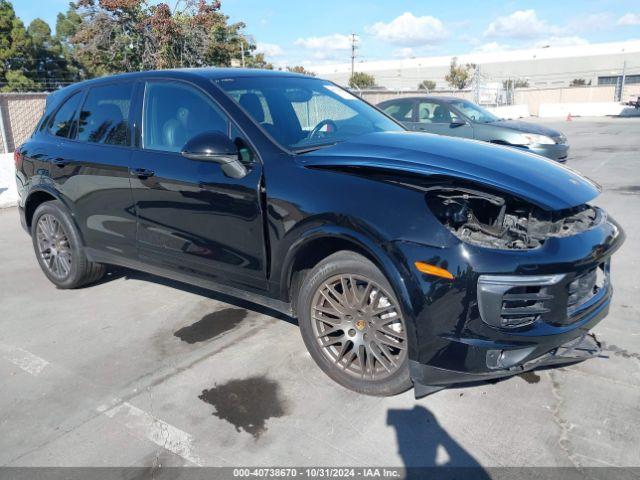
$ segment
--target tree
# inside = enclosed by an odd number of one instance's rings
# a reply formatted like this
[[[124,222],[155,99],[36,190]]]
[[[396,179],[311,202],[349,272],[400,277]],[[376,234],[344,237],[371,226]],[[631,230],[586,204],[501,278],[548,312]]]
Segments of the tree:
[[[586,80],[581,78],[576,78],[571,81],[570,84],[571,87],[582,86],[586,86],[587,84]],[[591,83],[592,82],[589,82],[589,86]]]
[[[450,64],[449,73],[445,76],[445,80],[453,87],[459,90],[466,88],[471,82],[473,78],[473,74],[475,69],[475,65],[468,63],[464,65],[458,65],[457,57],[453,57]]]
[[[62,86],[67,83],[75,80],[74,76],[70,73],[68,62],[64,55],[62,44],[56,38],[51,36],[51,30],[48,24],[41,19],[37,18],[32,21],[27,30],[31,40],[32,50],[32,61],[29,67],[29,77],[39,84],[40,87],[49,90]]]
[[[297,65],[292,67],[287,67],[287,71],[294,73],[297,73],[314,77],[316,76],[316,73],[307,70],[302,66]]]
[[[5,84],[2,88],[2,91],[9,92],[27,92],[36,90],[36,85],[34,81],[26,76],[22,71],[16,70],[9,70],[5,76]]]
[[[272,64],[266,61],[264,53],[260,52],[255,54],[250,55],[246,60],[245,58],[245,63],[246,67],[251,68],[257,68],[262,69],[273,70],[274,68]]]
[[[363,72],[355,72],[349,80],[349,85],[351,88],[364,89],[371,88],[376,86],[375,78],[371,75]]]
[[[435,90],[436,86],[435,82],[431,80],[423,80],[418,86],[418,90],[424,90],[431,91]]]
[[[183,67],[226,66],[242,61],[247,67],[274,69],[262,53],[256,53],[256,45],[251,37],[244,35],[245,23],[230,23],[228,17],[222,13],[220,0],[174,0],[172,10],[166,2],[156,3],[149,0],[78,0],[70,3],[66,13],[58,13],[54,36],[48,24],[40,19],[33,20],[27,30],[16,16],[10,1],[0,0],[0,84],[4,90],[23,90],[39,88],[51,90],[68,83],[91,77],[129,71]]]
[[[64,18],[59,16],[60,33],[67,36],[72,56],[91,76],[136,70],[210,66],[230,66],[234,60],[244,59],[245,65],[257,68],[274,68],[266,60],[263,54],[253,54],[257,46],[243,34],[245,23],[228,23],[228,17],[220,11],[221,5],[219,1],[193,0],[177,0],[172,11],[167,3],[149,5],[147,0],[78,0]],[[81,18],[78,24],[76,14]]]
[[[5,0],[0,0],[0,81],[3,85],[2,90],[7,91],[19,90],[22,91],[29,88],[30,84],[28,76],[26,74],[32,62],[32,43],[22,21],[16,16],[12,4]]]

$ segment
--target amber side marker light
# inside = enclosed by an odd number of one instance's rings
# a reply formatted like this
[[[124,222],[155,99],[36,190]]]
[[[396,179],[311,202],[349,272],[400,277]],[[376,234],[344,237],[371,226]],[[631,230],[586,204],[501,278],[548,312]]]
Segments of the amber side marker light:
[[[422,273],[432,275],[451,280],[455,278],[450,272],[445,269],[429,264],[422,262],[418,261],[414,263],[414,264],[417,269]]]

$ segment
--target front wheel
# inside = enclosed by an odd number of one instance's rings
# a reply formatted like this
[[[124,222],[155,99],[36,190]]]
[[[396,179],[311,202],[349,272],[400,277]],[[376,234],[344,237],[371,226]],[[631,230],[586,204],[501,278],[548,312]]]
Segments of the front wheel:
[[[350,251],[342,251],[329,256],[312,269],[306,278],[298,298],[298,318],[303,339],[311,355],[322,370],[336,382],[350,389],[364,394],[384,396],[397,394],[411,387],[407,358],[407,334],[406,325],[398,302],[389,283],[379,269],[365,257]]]

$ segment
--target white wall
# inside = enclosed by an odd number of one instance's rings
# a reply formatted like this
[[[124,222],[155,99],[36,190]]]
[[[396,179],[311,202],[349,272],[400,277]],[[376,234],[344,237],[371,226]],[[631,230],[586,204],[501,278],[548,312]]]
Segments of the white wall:
[[[592,103],[540,103],[538,117],[566,117],[570,114],[573,116],[615,116],[619,115],[625,107],[621,104],[616,102],[596,102]]]
[[[15,175],[15,166],[12,153],[7,154],[0,154],[0,208],[14,206],[17,204],[18,196]]]

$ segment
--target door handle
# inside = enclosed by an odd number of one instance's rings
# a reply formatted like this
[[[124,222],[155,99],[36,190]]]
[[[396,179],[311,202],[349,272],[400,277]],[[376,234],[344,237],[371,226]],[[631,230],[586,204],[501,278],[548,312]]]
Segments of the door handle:
[[[67,165],[68,163],[67,161],[62,158],[56,158],[52,160],[52,164],[56,166],[61,168]]]
[[[153,176],[155,172],[152,170],[144,168],[133,168],[135,169],[130,169],[130,173],[132,176],[136,176],[140,178],[145,178]]]

